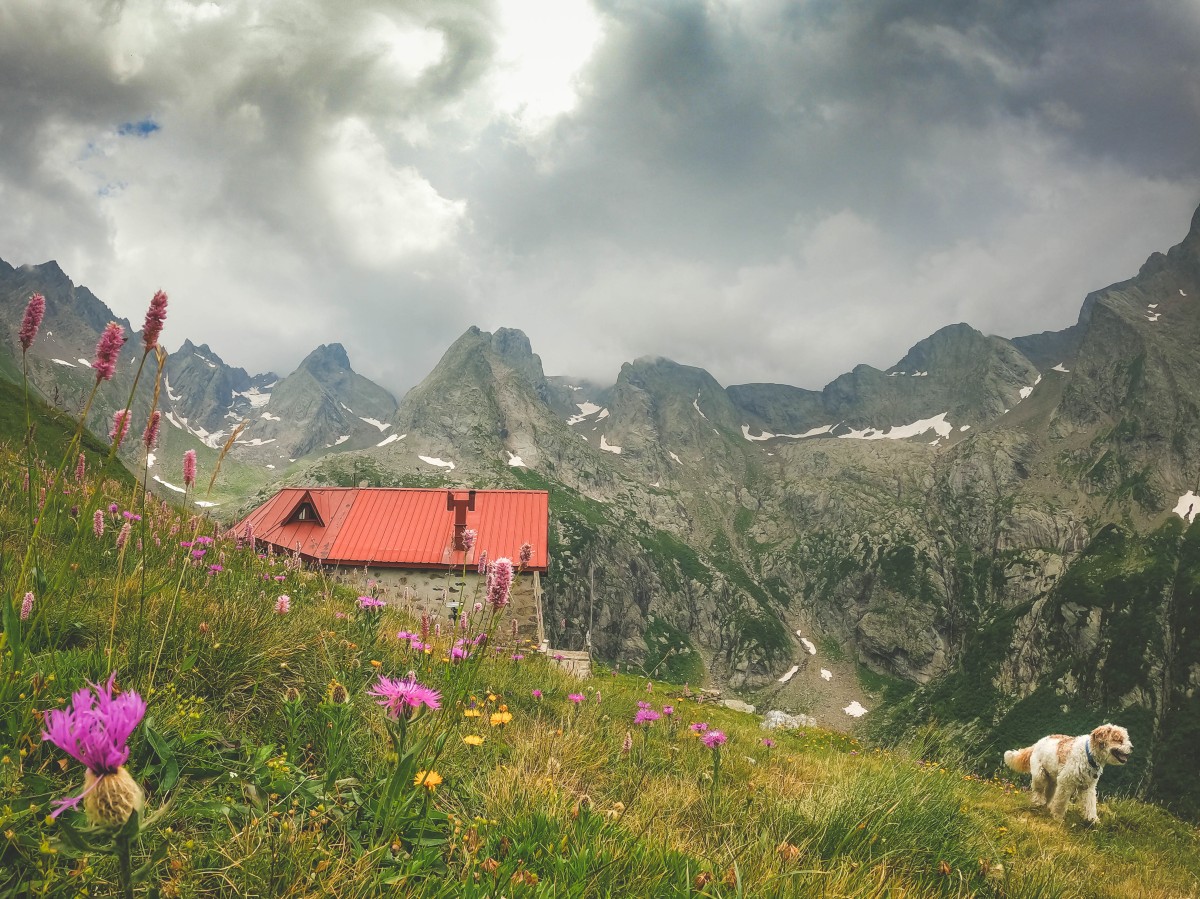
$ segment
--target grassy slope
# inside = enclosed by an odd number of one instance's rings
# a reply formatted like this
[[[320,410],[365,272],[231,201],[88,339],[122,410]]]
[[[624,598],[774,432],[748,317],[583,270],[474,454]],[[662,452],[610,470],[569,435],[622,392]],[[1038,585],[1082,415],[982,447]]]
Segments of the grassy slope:
[[[376,622],[355,611],[355,591],[218,538],[193,564],[190,522],[154,503],[134,529],[146,552],[116,550],[117,514],[97,539],[84,508],[80,532],[68,517],[47,518],[47,584],[23,633],[27,655],[18,669],[8,651],[0,661],[0,720],[5,748],[0,764],[0,894],[62,896],[115,891],[116,864],[108,855],[75,852],[46,814],[50,800],[78,789],[82,767],[39,739],[38,711],[60,704],[87,679],[100,681],[114,668],[124,688],[138,688],[149,700],[148,716],[133,738],[129,768],[149,793],[151,808],[168,808],[163,828],[147,832],[136,847],[137,863],[158,846],[166,852],[147,872],[165,896],[338,895],[492,896],[868,896],[1184,896],[1200,891],[1200,834],[1150,804],[1101,798],[1102,826],[1087,831],[1073,818],[1064,826],[1032,812],[1017,786],[965,772],[936,732],[890,752],[819,730],[772,735],[779,745],[764,748],[757,719],[665,693],[663,685],[608,674],[579,685],[533,654],[516,662],[501,638],[460,705],[453,700],[457,670],[441,662],[445,641],[430,656],[405,649],[392,635],[409,621],[397,606]],[[435,765],[445,781],[432,798],[425,851],[375,827],[376,778],[393,764],[380,710],[365,692],[378,671],[399,676],[410,669],[445,693],[446,707],[413,725],[414,732],[447,734],[447,748]],[[0,452],[0,526],[4,583],[12,590],[25,541],[20,488],[22,465],[11,433]],[[712,787],[713,756],[686,728],[701,720],[728,733],[716,791]],[[641,732],[630,723],[638,700],[675,705],[676,715]],[[128,485],[102,485],[93,505],[129,502]],[[327,688],[335,679],[349,690],[349,705],[329,703]],[[507,726],[490,727],[488,715],[505,704],[515,717]],[[273,611],[283,590],[292,598],[289,615]],[[51,492],[50,504],[79,502],[79,495]],[[116,602],[114,661],[105,656]],[[479,719],[462,714],[473,701],[485,712]],[[587,698],[576,708],[566,697],[576,689]],[[461,741],[469,733],[485,738],[476,748]],[[621,752],[626,731],[633,731],[631,753]]]

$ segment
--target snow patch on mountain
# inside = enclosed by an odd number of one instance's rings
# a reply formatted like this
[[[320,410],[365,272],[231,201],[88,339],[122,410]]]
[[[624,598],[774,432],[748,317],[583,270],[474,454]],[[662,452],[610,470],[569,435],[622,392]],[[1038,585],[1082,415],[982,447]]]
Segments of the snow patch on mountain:
[[[600,449],[606,451],[616,454],[622,454],[622,447],[608,444],[604,435],[602,433],[600,440]]]
[[[445,461],[440,458],[423,456],[419,455],[418,458],[422,461],[433,466],[446,468],[452,470],[456,467],[454,461]]]
[[[509,457],[508,461],[508,465],[512,467],[527,467],[520,456],[509,451],[506,451]]]
[[[789,682],[792,677],[796,674],[799,669],[799,665],[794,665],[781,677],[778,679],[778,683],[785,684]]]
[[[1194,491],[1189,491],[1181,496],[1173,512],[1190,523],[1193,522],[1198,512],[1200,512],[1200,498]]]
[[[279,421],[283,420],[278,416],[275,416],[268,412],[265,411],[261,413],[260,418],[264,420],[271,421]]]
[[[607,413],[607,410],[589,401],[581,403],[575,404],[580,410],[579,414],[573,415],[567,419],[567,424],[571,426],[581,422],[598,412],[603,412]]]
[[[940,437],[948,437],[954,428],[945,418],[950,412],[945,412],[931,418],[921,420],[905,425],[892,426],[886,430],[882,430],[872,427],[856,430],[851,429],[848,433],[837,435],[840,439],[863,439],[867,440],[888,439],[905,439],[918,436],[932,430]]]
[[[360,415],[359,419],[372,426],[377,428],[381,433],[391,426],[390,423],[383,423],[373,418],[361,417]]]
[[[68,367],[77,367],[74,363],[64,360],[56,358],[52,358],[51,362]]]
[[[382,439],[383,440],[376,444],[376,447],[383,447],[402,439],[408,435],[399,435],[394,433]]]

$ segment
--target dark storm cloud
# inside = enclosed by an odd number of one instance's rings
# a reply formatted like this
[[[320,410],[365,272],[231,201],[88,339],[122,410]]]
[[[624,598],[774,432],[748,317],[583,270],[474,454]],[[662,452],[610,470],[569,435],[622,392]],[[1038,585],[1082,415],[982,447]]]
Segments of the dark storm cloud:
[[[172,333],[207,343],[233,364],[287,371],[317,343],[344,342],[356,368],[398,390],[415,384],[466,326],[524,328],[550,371],[612,379],[623,361],[651,353],[706,367],[725,383],[770,379],[815,387],[859,362],[888,365],[935,328],[963,319],[986,331],[1012,335],[1070,324],[1086,291],[1132,274],[1145,256],[1180,239],[1200,194],[1200,14],[1194,4],[1101,2],[695,2],[603,0],[589,13],[580,0],[334,4],[314,1],[94,3],[12,0],[0,9],[0,257],[19,263],[53,258],[132,318],[157,286],[172,291]],[[525,60],[550,67],[513,75]]]

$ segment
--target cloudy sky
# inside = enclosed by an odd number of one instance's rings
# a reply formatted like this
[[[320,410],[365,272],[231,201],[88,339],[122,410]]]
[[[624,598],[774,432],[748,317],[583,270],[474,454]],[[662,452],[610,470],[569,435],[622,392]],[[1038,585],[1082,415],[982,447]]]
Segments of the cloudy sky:
[[[400,393],[417,382],[467,326],[522,328],[548,371],[611,381],[623,361],[652,354],[707,368],[724,384],[769,380],[816,388],[861,361],[885,368],[938,326],[960,321],[1007,337],[1071,324],[1086,292],[1133,275],[1148,254],[1179,242],[1200,199],[1200,4],[1158,0],[993,0],[953,3],[942,0],[413,0],[406,2],[287,0],[0,0],[0,257],[15,265],[57,259],[67,273],[136,323],[159,286],[172,296],[165,343],[206,342],[230,364],[288,372],[319,342],[345,343],[355,368]]]

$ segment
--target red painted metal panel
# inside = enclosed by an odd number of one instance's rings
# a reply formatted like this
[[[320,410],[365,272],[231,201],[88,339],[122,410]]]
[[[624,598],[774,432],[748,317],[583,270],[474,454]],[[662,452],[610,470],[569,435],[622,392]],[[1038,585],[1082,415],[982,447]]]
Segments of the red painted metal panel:
[[[304,556],[329,564],[372,565],[416,568],[439,567],[448,563],[463,564],[463,552],[452,552],[454,512],[447,510],[445,489],[311,488],[284,488],[234,527],[239,535],[250,522],[257,538],[291,552],[298,548]],[[475,549],[465,561],[474,565],[479,553],[486,550],[490,559],[508,557],[517,563],[521,544],[529,542],[534,552],[526,570],[546,571],[548,530],[548,493],[544,491],[478,490],[475,509],[466,513],[466,526],[479,532]],[[315,504],[325,526],[309,521],[283,524],[306,492]]]

